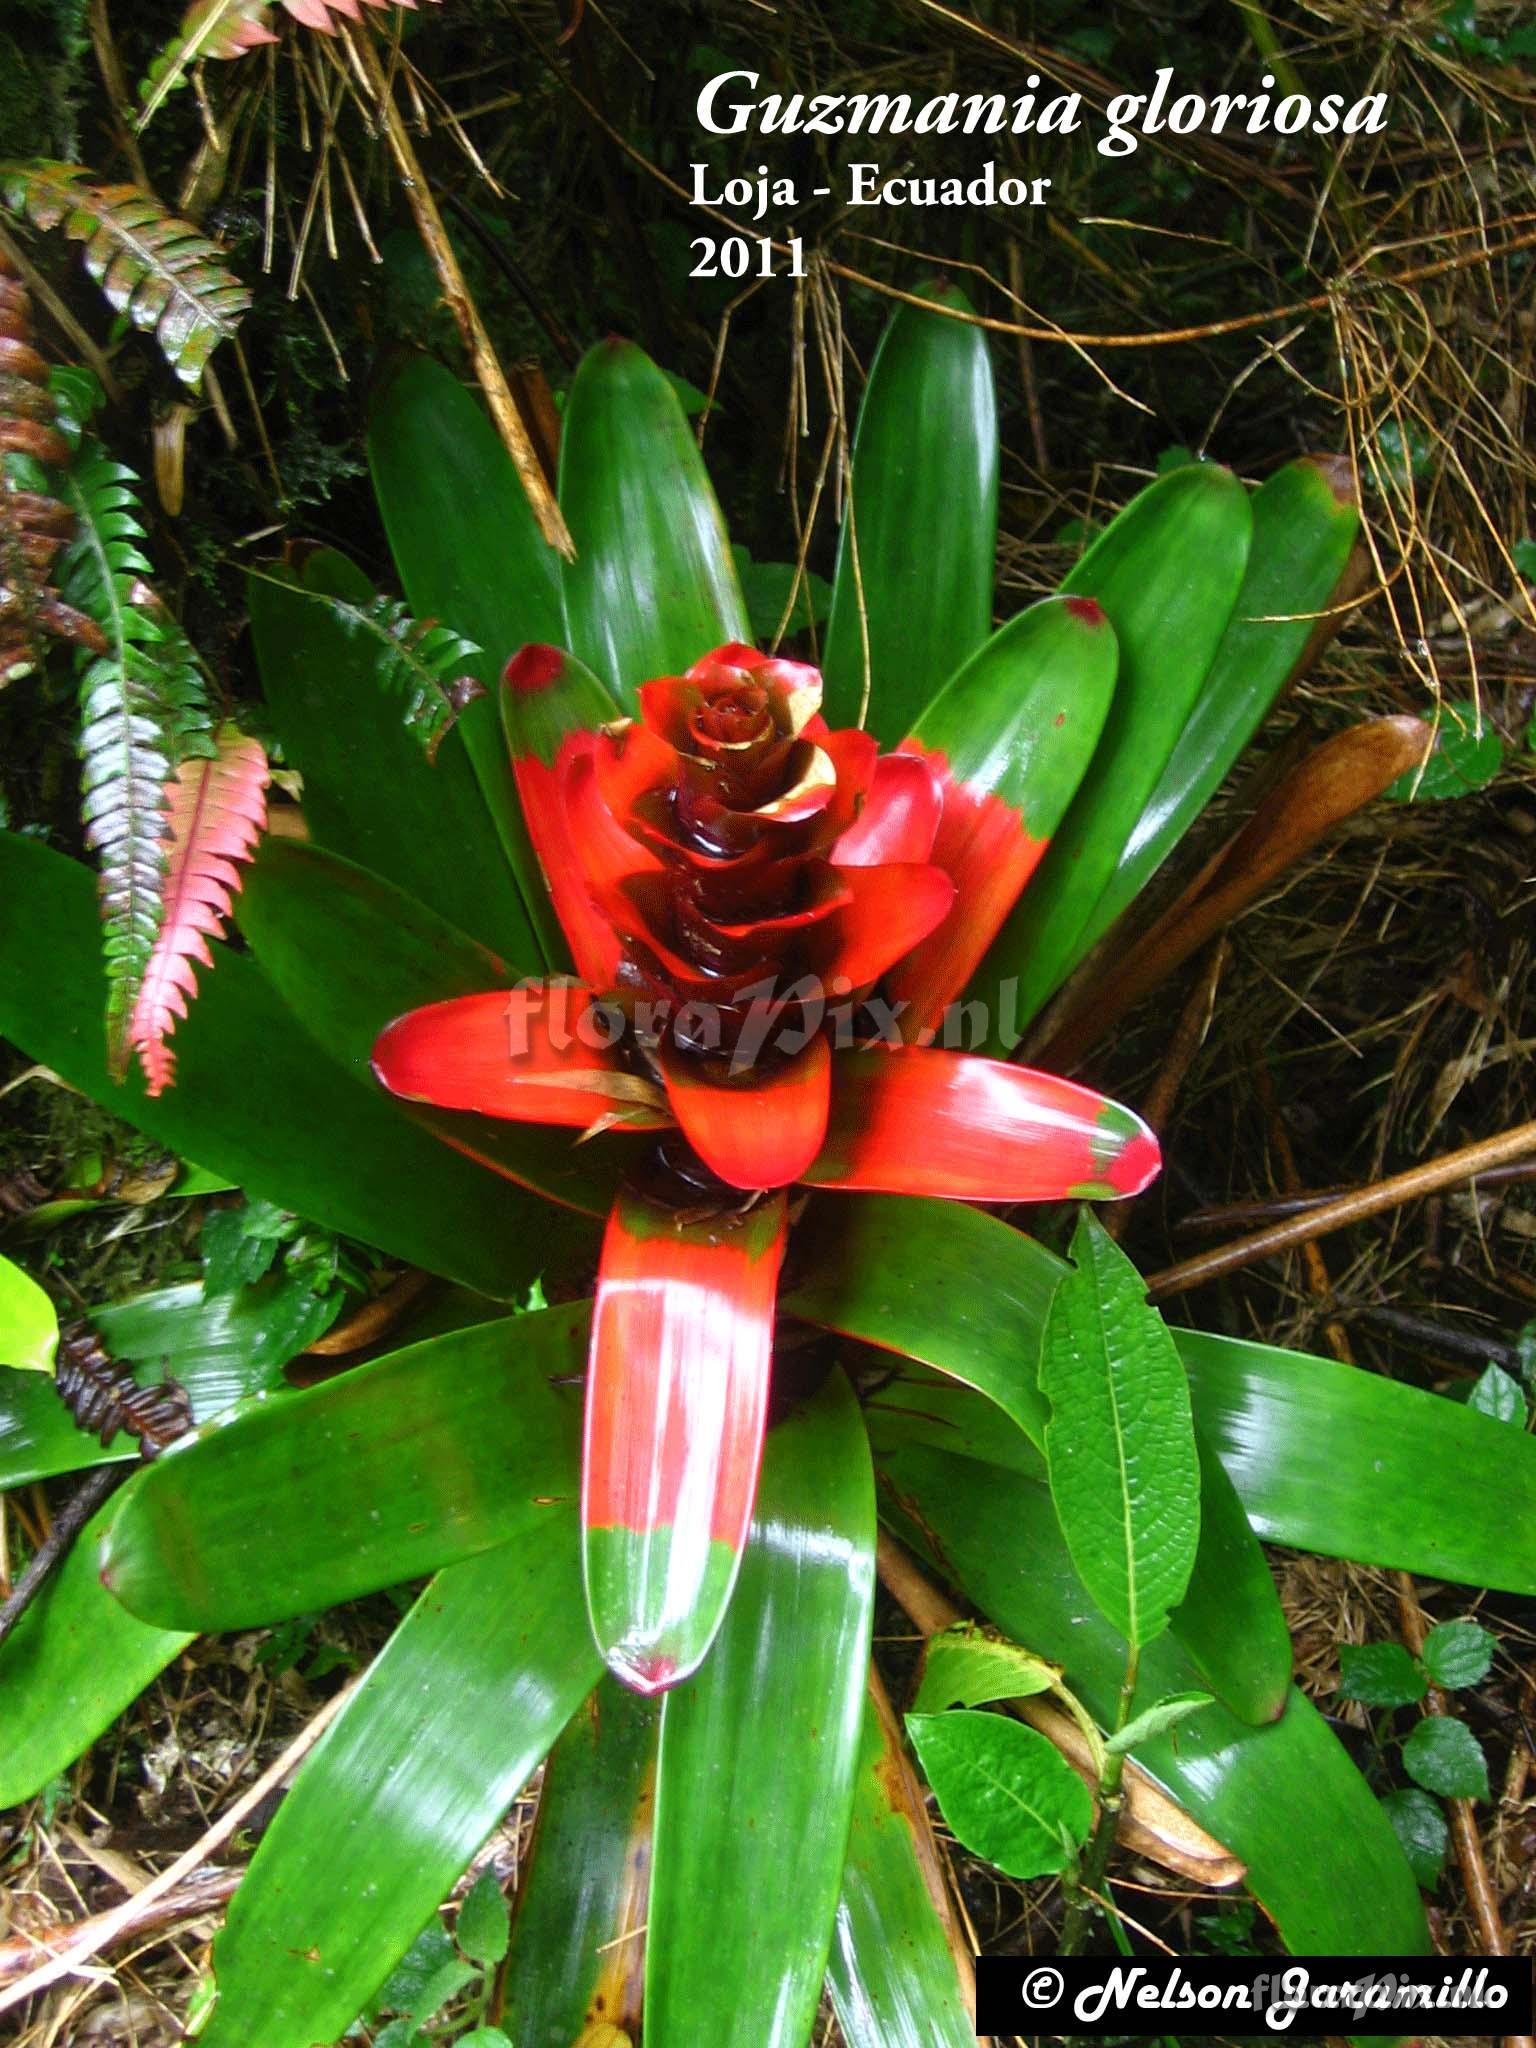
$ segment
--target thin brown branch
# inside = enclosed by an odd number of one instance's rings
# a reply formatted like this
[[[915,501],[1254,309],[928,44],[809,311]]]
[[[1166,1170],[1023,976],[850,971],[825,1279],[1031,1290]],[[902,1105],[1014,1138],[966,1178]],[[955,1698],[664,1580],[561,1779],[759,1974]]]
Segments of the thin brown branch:
[[[371,30],[361,23],[343,29],[371,92],[417,228],[471,360],[492,415],[544,538],[565,558],[573,559],[576,551],[564,517],[546,481],[535,450],[469,288],[405,122],[397,106]]]
[[[1181,1262],[1150,1277],[1148,1285],[1151,1297],[1164,1300],[1266,1257],[1477,1176],[1482,1170],[1536,1154],[1536,1121],[1528,1121],[1490,1139],[1479,1141],[1393,1176],[1363,1186],[1298,1216]]]
[[[44,1933],[23,1933],[0,1944],[0,1988],[9,1985],[46,1963],[67,1946],[88,1937],[95,1939],[97,1951],[201,1919],[225,1905],[244,1877],[244,1867],[199,1873],[174,1891],[150,1899],[136,1914],[119,1907],[84,1921],[53,1928]],[[127,1902],[131,1908],[146,1897],[142,1890]]]
[[[234,1804],[181,1855],[124,1904],[73,1929],[68,1947],[9,1986],[0,1989],[0,2013],[10,2010],[75,1973],[132,1927],[155,1901],[174,1892],[195,1873],[265,1799],[294,1772],[352,1696],[359,1680],[355,1679],[324,1704],[287,1747]]]

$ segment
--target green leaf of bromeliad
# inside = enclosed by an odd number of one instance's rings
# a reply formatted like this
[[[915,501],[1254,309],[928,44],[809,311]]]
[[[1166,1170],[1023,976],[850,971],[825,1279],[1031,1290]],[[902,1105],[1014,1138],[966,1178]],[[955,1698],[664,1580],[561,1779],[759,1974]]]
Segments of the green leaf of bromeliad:
[[[417,616],[435,619],[484,650],[468,666],[488,695],[464,707],[445,758],[461,743],[528,915],[538,927],[545,894],[517,797],[494,697],[506,662],[526,643],[562,643],[565,629],[557,555],[543,538],[508,453],[484,408],[441,362],[418,355],[398,369],[375,394],[369,426],[369,456],[375,489],[404,593]],[[538,949],[524,954],[508,938],[495,940],[527,969],[538,966]],[[460,912],[455,921],[477,930]]]
[[[633,708],[637,686],[652,677],[680,673],[717,645],[749,639],[751,630],[720,508],[678,398],[662,372],[636,345],[611,338],[590,349],[576,373],[565,410],[560,463],[560,501],[579,552],[563,572],[567,646],[606,683],[624,707]],[[560,634],[530,636],[557,642]]]
[[[1061,586],[1064,595],[1096,599],[1113,625],[1119,649],[1119,672],[1102,739],[1068,812],[1015,912],[1003,927],[979,973],[978,995],[1010,976],[1018,978],[1017,1027],[1020,1032],[1082,956],[1084,934],[1199,696],[1233,612],[1249,553],[1253,520],[1248,496],[1235,477],[1214,465],[1196,464],[1162,478],[1136,497],[1092,545]],[[1008,1051],[1007,1034],[999,1034],[996,1049]]]
[[[929,700],[986,640],[991,625],[998,494],[998,440],[994,383],[986,332],[963,318],[902,304],[892,317],[876,353],[858,420],[824,659],[829,723],[839,726],[865,722],[888,747],[911,729]],[[931,296],[958,313],[971,311],[963,293],[942,285]]]
[[[430,1583],[306,1764],[259,1847],[214,1951],[221,1998],[204,2039],[208,2048],[301,2048],[337,2038],[376,1990],[597,1679],[598,1662],[581,1609],[574,1513],[561,1508],[551,1524],[441,1573]]]
[[[827,1983],[847,2048],[969,2048],[975,2039],[969,1939],[961,1932],[922,1790],[907,1756],[897,1719],[876,1674],[871,1674],[853,1817]]]
[[[1071,1244],[1075,1270],[1059,1287],[1047,1319],[1041,1359],[1041,1387],[1053,1409],[1045,1438],[1052,1494],[1074,1564],[1099,1608],[1136,1651],[1159,1634],[1188,1586],[1198,1545],[1200,1472],[1187,1384],[1171,1338],[1157,1313],[1146,1305],[1142,1278],[1086,1209]]]

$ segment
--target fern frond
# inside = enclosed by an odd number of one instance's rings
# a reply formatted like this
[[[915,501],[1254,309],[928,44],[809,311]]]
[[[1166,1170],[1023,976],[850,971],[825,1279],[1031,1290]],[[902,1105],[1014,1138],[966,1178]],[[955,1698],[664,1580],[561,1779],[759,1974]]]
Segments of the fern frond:
[[[278,39],[268,23],[276,0],[192,0],[179,29],[153,63],[141,89],[141,109],[137,126],[142,131],[168,94],[179,85],[191,64],[206,59],[231,59]],[[329,34],[335,33],[334,14],[354,21],[363,19],[358,0],[281,0],[281,4],[296,21]],[[392,0],[362,0],[362,4],[378,9],[392,4]],[[416,0],[393,0],[393,4],[413,10]]]
[[[106,641],[93,622],[64,603],[51,578],[55,559],[73,532],[73,515],[55,495],[46,469],[69,461],[70,442],[60,425],[47,362],[34,346],[30,295],[4,252],[0,250],[0,688],[38,666],[48,640],[58,639],[104,651]]]
[[[207,939],[220,937],[241,883],[238,864],[249,861],[266,823],[267,760],[260,743],[226,724],[215,733],[212,758],[185,760],[165,789],[168,831],[163,918],[127,1028],[127,1044],[138,1056],[152,1097],[174,1081],[175,1057],[168,1040],[197,990],[194,963],[214,967]]]
[[[77,529],[59,568],[63,597],[96,624],[105,648],[86,662],[81,679],[81,736],[83,815],[87,843],[97,855],[106,970],[109,1065],[118,1078],[127,1070],[127,1029],[161,925],[168,809],[165,792],[175,760],[206,746],[209,722],[205,678],[185,635],[141,579],[149,567],[132,471],[114,461],[95,442],[87,442],[62,488]]]
[[[381,595],[362,606],[284,578],[283,585],[290,593],[324,608],[347,637],[364,641],[375,686],[384,694],[405,697],[404,723],[421,744],[429,762],[466,704],[485,694],[484,687],[469,670],[484,650],[436,621],[414,619],[404,603]]]
[[[0,201],[44,230],[62,224],[67,238],[84,243],[85,266],[112,306],[155,337],[170,366],[186,384],[196,387],[214,346],[234,334],[251,295],[224,265],[222,252],[193,225],[169,213],[160,203],[132,184],[96,185],[83,167],[43,161],[0,164]]]

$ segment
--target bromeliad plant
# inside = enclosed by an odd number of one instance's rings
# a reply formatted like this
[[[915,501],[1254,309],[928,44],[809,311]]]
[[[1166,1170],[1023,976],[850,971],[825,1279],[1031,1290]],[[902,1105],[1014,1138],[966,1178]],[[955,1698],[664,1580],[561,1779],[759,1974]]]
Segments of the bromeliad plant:
[[[35,1059],[252,1195],[453,1283],[371,1361],[297,1393],[235,1299],[179,1289],[98,1316],[104,1346],[186,1386],[199,1428],[126,1484],[0,1650],[0,1802],[27,1797],[76,1756],[197,1632],[262,1626],[433,1575],[301,1771],[250,1864],[215,1948],[210,2048],[307,2048],[350,2027],[541,1760],[548,1763],[504,1981],[506,2034],[553,2048],[607,2025],[654,2048],[802,2048],[826,1980],[852,2048],[958,2048],[973,2037],[948,1906],[900,1728],[869,1678],[877,1513],[1004,1635],[1064,1672],[1104,1788],[1129,1752],[1137,1846],[1250,1888],[1296,1951],[1412,1954],[1428,1942],[1419,1893],[1384,1809],[1303,1694],[1259,1538],[1522,1592],[1536,1585],[1536,1457],[1528,1437],[1457,1405],[1323,1360],[1161,1327],[1108,1238],[1084,1221],[1069,1264],[980,1203],[1132,1192],[1155,1170],[1156,1143],[1129,1112],[1005,1058],[1031,1020],[1167,857],[1296,667],[1346,568],[1358,521],[1329,463],[1291,463],[1253,493],[1207,464],[1161,478],[1093,542],[1058,595],[991,629],[998,448],[985,338],[942,312],[904,307],[885,336],[865,397],[821,676],[754,650],[718,508],[669,384],[636,349],[605,343],[582,364],[565,408],[560,499],[579,553],[565,565],[543,544],[492,427],[446,370],[417,360],[382,389],[371,433],[375,482],[411,613],[457,635],[440,661],[351,563],[326,550],[251,578],[251,623],[273,727],[302,778],[309,843],[268,839],[239,899],[245,954],[222,950],[177,1038],[178,1084],[155,1097],[113,1083],[96,1032],[92,878],[30,838],[0,836],[0,958],[51,969],[0,976],[0,1026]],[[0,1480],[34,1479],[94,1461],[37,1372],[0,1383]],[[995,1692],[933,1676],[918,1738],[938,1782]],[[487,689],[444,737],[431,692],[467,665]],[[1088,1813],[1066,1800],[1068,1885]],[[510,1313],[540,1277],[552,1306]]]
[[[793,1185],[1016,1203],[1137,1193],[1157,1171],[1157,1143],[1136,1116],[1073,1084],[1020,1067],[902,1041],[930,1034],[1006,917],[1096,740],[1116,663],[1113,630],[1093,599],[1064,598],[1027,615],[1019,673],[1040,741],[1001,793],[957,777],[943,751],[922,744],[882,758],[870,733],[826,730],[817,671],[732,644],[638,690],[639,720],[625,720],[591,671],[551,646],[525,647],[505,672],[506,725],[525,818],[582,983],[539,981],[431,1005],[391,1023],[374,1048],[374,1073],[395,1095],[441,1109],[599,1132],[608,1123],[666,1132],[614,1203],[602,1245],[588,1363],[582,1498],[587,1597],[598,1644],[617,1676],[651,1693],[696,1671],[723,1617],[749,1527],[768,1407],[776,1295]],[[990,708],[962,673],[929,723],[960,739]]]

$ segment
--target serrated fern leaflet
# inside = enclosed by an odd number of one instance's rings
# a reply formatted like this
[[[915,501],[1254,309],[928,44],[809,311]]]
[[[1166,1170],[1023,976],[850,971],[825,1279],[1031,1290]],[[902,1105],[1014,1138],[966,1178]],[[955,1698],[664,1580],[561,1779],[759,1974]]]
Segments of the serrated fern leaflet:
[[[194,963],[214,966],[207,940],[220,936],[241,883],[238,864],[249,860],[265,826],[268,764],[261,744],[227,724],[217,732],[213,758],[186,760],[165,788],[168,832],[163,918],[127,1029],[127,1044],[138,1056],[152,1097],[174,1081],[175,1058],[168,1041],[197,988]]]
[[[195,388],[216,343],[233,335],[251,301],[248,291],[225,266],[222,252],[192,224],[173,215],[148,194],[131,184],[97,185],[83,167],[41,160],[0,165],[0,197],[7,208],[46,230],[62,224],[67,238],[83,242],[86,267],[112,306],[155,337],[170,366],[183,381]]]
[[[231,59],[278,39],[269,24],[275,0],[192,0],[179,29],[154,62],[141,90],[140,129],[147,124],[171,90],[180,84],[189,65],[205,59]],[[335,33],[335,15],[355,21],[363,19],[359,0],[281,0],[281,5],[297,22],[328,34]],[[392,0],[362,0],[362,5],[381,10]],[[415,0],[393,0],[393,4],[414,9]]]
[[[344,633],[374,642],[373,678],[382,692],[405,697],[405,722],[431,760],[465,704],[486,693],[470,670],[484,650],[433,619],[416,620],[402,602],[381,595],[364,606],[283,578],[284,589],[326,609]]]
[[[186,636],[140,577],[149,567],[131,472],[90,441],[63,486],[65,501],[75,517],[76,534],[59,566],[63,597],[98,627],[106,650],[86,659],[81,678],[83,816],[87,843],[98,856],[106,974],[109,1065],[118,1078],[127,1070],[127,1029],[160,928],[168,811],[165,792],[175,758],[207,746],[207,696],[201,668]]]

